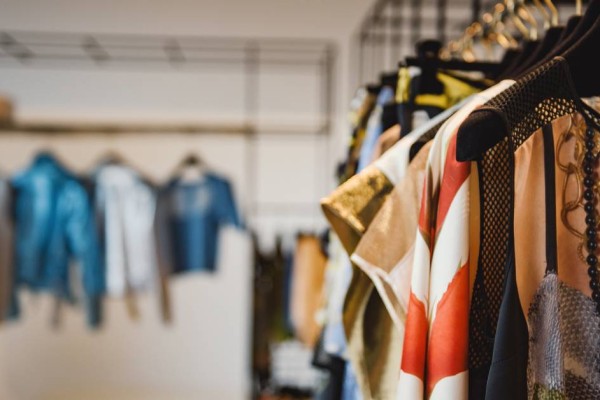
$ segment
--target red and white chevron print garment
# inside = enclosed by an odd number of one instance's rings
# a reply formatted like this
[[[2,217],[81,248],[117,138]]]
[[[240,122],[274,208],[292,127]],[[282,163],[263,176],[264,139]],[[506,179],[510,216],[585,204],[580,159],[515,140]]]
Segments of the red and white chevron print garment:
[[[513,81],[504,81],[477,95],[445,123],[437,134],[431,149],[425,173],[425,181],[416,240],[410,296],[406,323],[399,385],[397,398],[404,400],[443,399],[468,399],[468,326],[469,304],[469,194],[470,162],[456,162],[456,133],[460,125],[473,110],[510,86]]]

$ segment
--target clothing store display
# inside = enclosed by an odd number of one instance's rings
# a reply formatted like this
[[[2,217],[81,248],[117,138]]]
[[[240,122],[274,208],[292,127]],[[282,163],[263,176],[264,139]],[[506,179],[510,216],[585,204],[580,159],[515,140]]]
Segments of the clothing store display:
[[[212,272],[216,271],[220,228],[225,225],[241,227],[241,221],[235,203],[229,182],[216,174],[207,171],[197,180],[185,181],[178,177],[171,179],[159,192],[157,201],[156,226],[160,263],[162,268],[172,273],[178,273],[194,271],[203,271]]]
[[[53,293],[57,298],[73,302],[76,298],[70,278],[69,266],[72,259],[77,260],[80,266],[85,305],[89,324],[95,327],[101,323],[100,304],[105,288],[105,278],[89,195],[79,179],[66,170],[53,156],[47,153],[43,153],[37,156],[29,168],[15,176],[12,181],[15,191],[15,277],[17,286],[25,286],[35,291],[47,291]],[[18,314],[17,304],[14,312]]]
[[[62,302],[83,303],[89,327],[98,328],[102,321],[102,301],[105,295],[124,299],[131,318],[137,318],[139,314],[135,298],[137,294],[153,292],[158,293],[163,321],[170,321],[172,317],[168,283],[172,274],[192,270],[215,271],[219,227],[225,224],[241,226],[229,183],[215,174],[207,171],[202,180],[181,182],[174,178],[162,190],[162,208],[157,207],[157,189],[115,154],[105,159],[86,177],[80,177],[69,171],[49,152],[43,151],[36,156],[30,166],[10,179],[0,179],[0,321],[18,319],[22,315],[18,292],[23,288],[35,293],[48,292],[56,298],[52,318],[53,325],[59,323]],[[173,253],[162,251],[162,263],[158,262],[159,249],[173,249]],[[71,265],[78,267],[78,271],[72,271]]]
[[[409,152],[412,146],[419,137],[428,132],[429,128],[445,120],[457,110],[458,105],[438,115],[416,130],[407,135],[370,166],[344,183],[329,196],[321,201],[323,210],[330,223],[333,230],[341,241],[348,256],[353,253],[362,236],[394,187],[405,175],[409,161]],[[369,373],[361,360],[363,339],[362,316],[373,288],[373,284],[367,275],[358,268],[353,266],[347,261],[348,267],[344,270],[346,275],[342,280],[350,282],[344,302],[344,330],[348,342],[357,343],[348,349],[348,355],[353,361],[353,368],[358,370],[353,373],[359,380],[359,385],[365,398],[369,398],[373,395],[370,390]],[[375,304],[382,299],[374,299],[371,303]],[[373,387],[379,387],[379,382],[374,382]],[[375,379],[379,380],[381,376],[377,373]],[[326,333],[331,329],[326,325]],[[370,190],[364,190],[366,185]],[[377,309],[374,304],[372,308]]]
[[[321,251],[320,238],[310,235],[300,235],[297,241],[293,264],[293,270],[290,309],[295,336],[308,347],[315,347],[321,328],[317,320],[317,313],[323,302],[322,296],[326,263],[326,259]]]

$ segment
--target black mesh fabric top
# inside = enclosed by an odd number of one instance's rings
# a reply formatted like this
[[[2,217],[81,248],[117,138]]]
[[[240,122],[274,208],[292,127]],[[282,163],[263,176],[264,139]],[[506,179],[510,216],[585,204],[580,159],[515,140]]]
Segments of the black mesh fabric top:
[[[480,232],[481,238],[478,261],[478,267],[472,295],[469,326],[469,342],[470,398],[484,398],[486,383],[492,356],[500,306],[505,284],[505,270],[511,249],[510,244],[512,193],[512,153],[537,130],[560,117],[578,111],[588,119],[594,119],[593,113],[589,112],[578,98],[571,80],[567,63],[563,58],[557,57],[528,75],[472,113],[459,130],[457,138],[457,159],[461,161],[476,160],[479,168],[481,221]]]

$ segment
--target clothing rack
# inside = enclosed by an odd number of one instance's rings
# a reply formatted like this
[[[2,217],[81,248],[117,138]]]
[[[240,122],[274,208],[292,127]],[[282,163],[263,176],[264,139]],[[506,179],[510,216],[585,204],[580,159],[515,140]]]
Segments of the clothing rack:
[[[139,71],[194,72],[226,65],[241,67],[243,78],[242,91],[244,115],[240,123],[139,123],[103,122],[94,123],[64,122],[37,122],[9,121],[0,125],[0,134],[66,135],[159,134],[212,134],[240,136],[244,138],[247,164],[245,179],[248,217],[264,215],[267,210],[278,215],[284,214],[307,215],[307,204],[291,205],[282,203],[262,205],[255,199],[257,153],[255,143],[258,137],[267,133],[283,140],[301,137],[323,138],[326,145],[320,150],[318,140],[314,150],[325,154],[318,157],[324,164],[320,171],[326,170],[333,104],[333,70],[337,51],[333,41],[322,39],[211,37],[183,35],[163,35],[54,32],[13,30],[0,32],[0,68],[44,70],[65,69],[102,71],[113,70]],[[270,66],[279,66],[302,71],[314,71],[318,78],[319,92],[318,107],[319,117],[314,124],[300,124],[276,125],[258,122],[260,90],[260,70]],[[322,174],[316,181],[318,192],[328,189],[328,175]],[[318,208],[311,213],[318,217]]]
[[[353,87],[376,78],[377,74],[383,71],[395,69],[399,58],[414,53],[414,44],[419,40],[425,38],[435,38],[444,42],[447,37],[455,36],[465,28],[471,20],[476,20],[481,8],[481,0],[458,0],[450,2],[446,0],[378,0],[369,10],[361,22],[353,40],[353,60],[351,64],[355,66],[353,76]],[[470,9],[471,13],[465,13],[464,9]]]

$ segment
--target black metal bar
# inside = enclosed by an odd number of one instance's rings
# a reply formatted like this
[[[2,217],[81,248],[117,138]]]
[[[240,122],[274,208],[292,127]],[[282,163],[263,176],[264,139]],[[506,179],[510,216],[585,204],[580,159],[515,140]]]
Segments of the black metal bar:
[[[96,38],[90,36],[83,39],[82,46],[84,51],[93,61],[98,63],[102,62],[107,61],[110,57],[106,50],[102,47]]]
[[[415,45],[420,38],[421,34],[420,32],[422,19],[421,10],[421,0],[411,0],[411,43]]]
[[[21,62],[27,61],[33,57],[34,53],[25,45],[16,40],[12,35],[5,33],[0,33],[0,47],[10,56],[16,59]]]
[[[481,0],[472,0],[472,19],[471,17],[472,22],[475,22],[479,20],[479,18],[481,10]]]
[[[186,61],[186,58],[182,49],[178,41],[174,39],[170,39],[165,43],[164,48],[166,55],[171,63],[181,63]]]
[[[442,43],[446,42],[447,11],[448,4],[446,0],[437,0],[438,16],[437,24],[438,38]]]

